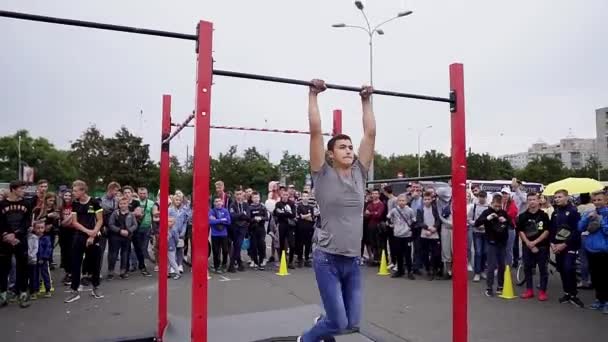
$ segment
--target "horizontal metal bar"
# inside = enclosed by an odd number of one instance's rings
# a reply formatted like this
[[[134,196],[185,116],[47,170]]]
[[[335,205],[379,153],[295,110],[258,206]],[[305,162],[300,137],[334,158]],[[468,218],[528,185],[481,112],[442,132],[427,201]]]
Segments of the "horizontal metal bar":
[[[178,125],[174,124],[170,124],[173,126],[177,126],[177,129],[173,132],[172,132],[168,138],[162,141],[163,145],[168,143],[178,134],[186,127],[187,127],[190,122],[194,119],[195,115],[194,111],[193,113],[189,115],[183,123]]]
[[[439,175],[435,176],[431,176],[415,177],[405,178],[383,179],[368,181],[367,180],[367,184],[379,184],[388,183],[386,184],[395,183],[409,182],[424,181],[447,180],[448,180],[452,178],[452,176],[450,175]]]
[[[273,133],[297,134],[301,134],[310,135],[310,131],[290,130],[273,129],[257,128],[245,127],[227,126],[211,125],[210,128],[215,129],[233,130],[246,131],[253,131]],[[332,133],[322,133],[323,136],[332,136]],[[172,123],[171,126],[178,126],[178,124]],[[186,127],[194,127],[194,125],[186,125]]]
[[[217,70],[213,69],[213,75],[248,79],[291,84],[297,85],[310,86],[312,82],[307,81],[285,78],[237,72],[222,70]],[[391,91],[378,90],[374,90],[374,94],[397,97],[411,98],[416,99],[450,103],[454,102],[450,98],[446,98],[423,95],[403,93]],[[357,87],[331,84],[326,84],[328,89],[332,89],[357,92],[360,92],[361,87]]]
[[[25,13],[0,10],[0,17],[5,17],[9,18],[57,24],[91,28],[139,34],[165,37],[178,39],[191,40],[195,41],[198,39],[197,35],[172,32],[157,30],[109,24],[94,22],[77,20],[45,16],[31,14]]]

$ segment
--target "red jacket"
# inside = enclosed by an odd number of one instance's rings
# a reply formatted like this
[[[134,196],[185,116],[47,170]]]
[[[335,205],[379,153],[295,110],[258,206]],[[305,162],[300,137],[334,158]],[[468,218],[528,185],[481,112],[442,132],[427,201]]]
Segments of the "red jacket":
[[[518,210],[517,206],[514,201],[510,199],[507,203],[507,205],[503,204],[503,208],[507,213],[512,222],[512,227],[515,227],[516,225],[518,214]]]
[[[366,215],[369,220],[369,226],[375,226],[382,222],[383,218],[384,208],[384,202],[380,201],[376,203],[372,202],[368,203],[366,209],[371,213],[368,215]]]

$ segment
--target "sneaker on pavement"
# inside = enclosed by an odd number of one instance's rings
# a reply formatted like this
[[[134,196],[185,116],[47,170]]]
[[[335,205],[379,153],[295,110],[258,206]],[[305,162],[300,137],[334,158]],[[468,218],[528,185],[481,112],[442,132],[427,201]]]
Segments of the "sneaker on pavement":
[[[494,297],[494,293],[492,289],[486,289],[484,293],[486,295],[484,296],[490,297]]]
[[[322,318],[323,320],[324,315],[320,314],[322,315],[320,315],[316,317],[315,316],[314,323],[315,324],[317,324]]]
[[[604,303],[599,301],[600,300],[595,300],[589,307],[589,309],[594,310],[601,310],[603,309],[605,305]]]
[[[472,272],[473,270],[473,266],[469,263],[467,267],[468,271],[468,272]]]
[[[561,304],[566,303],[570,301],[570,295],[568,294],[566,294],[564,295],[558,299],[559,303]]]
[[[26,308],[30,306],[31,305],[30,300],[30,296],[26,293],[24,292],[19,295],[19,306],[22,308]]]
[[[540,292],[539,290],[538,299],[540,301],[546,301],[548,300],[548,296],[546,292],[541,290]]]
[[[298,336],[296,340],[296,342],[302,342],[302,336]]]
[[[178,267],[178,271],[181,275],[182,273],[183,275],[184,271],[183,265],[179,265]]]
[[[576,296],[571,296],[570,299],[570,303],[580,308],[584,308],[585,306],[583,302]]]
[[[146,270],[148,269],[142,269],[141,272],[142,276],[146,277],[150,277],[153,275],[151,274]]]
[[[529,299],[534,298],[534,291],[531,289],[527,289],[525,292],[520,295],[520,298],[523,299]]]
[[[481,278],[480,274],[475,274],[473,278],[473,282],[480,282],[480,278]]]
[[[498,287],[496,291],[496,293],[500,295],[500,293],[501,295],[503,291],[503,287]]]
[[[46,298],[51,298],[52,296],[52,292],[48,291],[50,292],[47,292],[43,295],[45,299]]]
[[[80,295],[79,291],[73,291],[73,289],[70,293],[70,296],[63,302],[67,303],[71,303],[76,301],[80,299]]]
[[[99,288],[95,287],[96,288],[93,288],[91,292],[91,296],[95,298],[96,299],[100,299],[104,298],[104,295],[100,292]]]
[[[107,274],[106,278],[109,282],[110,281],[114,279],[114,275],[113,273],[108,273],[110,274]]]

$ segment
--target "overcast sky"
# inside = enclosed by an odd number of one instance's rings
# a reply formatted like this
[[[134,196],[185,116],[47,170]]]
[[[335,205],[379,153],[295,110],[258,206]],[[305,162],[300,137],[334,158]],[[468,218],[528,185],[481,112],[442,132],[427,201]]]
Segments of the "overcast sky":
[[[377,23],[403,10],[414,10],[414,14],[383,26],[386,35],[375,37],[374,84],[379,89],[447,96],[449,90],[448,65],[453,62],[464,62],[467,109],[467,144],[473,151],[500,154],[522,151],[540,139],[553,144],[570,132],[579,137],[595,137],[594,109],[608,106],[608,26],[604,17],[608,10],[608,0],[463,1],[443,0],[367,0],[366,9],[371,21]],[[173,94],[173,121],[182,121],[194,107],[195,57],[193,42],[0,18],[0,80],[1,116],[0,135],[11,134],[23,127],[36,136],[44,136],[63,149],[92,123],[109,136],[124,124],[151,145],[151,157],[158,161],[162,93]],[[333,83],[358,85],[369,82],[367,37],[362,30],[331,28],[331,23],[364,24],[363,18],[350,0],[265,1],[183,1],[117,0],[93,1],[2,0],[0,9],[188,33],[193,33],[198,19],[213,21],[215,68],[303,79],[322,78]],[[222,125],[307,129],[307,88],[216,77],[212,93],[212,123]],[[416,153],[416,128],[434,126],[423,134],[422,148],[450,152],[448,104],[376,96],[374,103],[378,127],[377,150],[384,154]],[[307,136],[214,130],[212,134],[212,152],[215,156],[232,144],[256,147],[276,161],[284,149],[308,156]],[[340,108],[344,110],[344,130],[358,142],[362,133],[359,95],[330,90],[320,96],[324,131],[331,131],[331,109]],[[192,152],[193,133],[185,130],[172,146],[172,153],[184,158],[188,144]]]

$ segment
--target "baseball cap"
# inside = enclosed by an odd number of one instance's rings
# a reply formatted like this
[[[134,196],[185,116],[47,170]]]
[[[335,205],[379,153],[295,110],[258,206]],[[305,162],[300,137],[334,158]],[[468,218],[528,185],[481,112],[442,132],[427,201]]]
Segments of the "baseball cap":
[[[501,191],[501,193],[509,194],[510,196],[511,192],[511,191],[509,187],[503,187]]]

